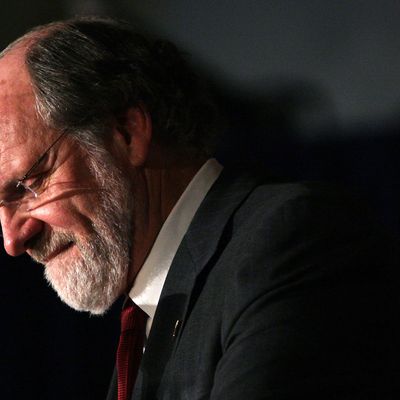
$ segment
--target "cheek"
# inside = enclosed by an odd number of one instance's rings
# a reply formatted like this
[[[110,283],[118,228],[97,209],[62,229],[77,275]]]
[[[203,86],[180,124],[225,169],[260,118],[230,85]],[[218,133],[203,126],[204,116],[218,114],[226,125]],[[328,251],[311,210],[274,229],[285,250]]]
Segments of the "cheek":
[[[54,231],[61,231],[70,232],[78,236],[81,236],[92,232],[92,221],[95,215],[95,211],[92,205],[95,204],[91,199],[80,199],[80,201],[55,201],[41,207],[31,212],[31,217],[39,220]]]

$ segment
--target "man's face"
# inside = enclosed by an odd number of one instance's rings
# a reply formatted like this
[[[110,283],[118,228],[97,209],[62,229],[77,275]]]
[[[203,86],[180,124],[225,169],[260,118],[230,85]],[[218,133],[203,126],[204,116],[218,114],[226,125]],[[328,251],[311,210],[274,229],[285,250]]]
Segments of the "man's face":
[[[62,299],[74,309],[88,311],[94,314],[103,313],[126,288],[130,249],[132,204],[129,187],[129,183],[115,165],[108,153],[104,150],[95,157],[91,155],[89,159],[77,161],[79,165],[97,172],[97,176],[87,180],[91,183],[85,185],[79,176],[68,182],[68,187],[63,187],[58,201],[62,202],[63,197],[69,197],[65,192],[71,190],[77,192],[71,196],[76,197],[74,201],[65,201],[59,212],[64,215],[63,221],[75,221],[76,230],[62,226],[55,228],[51,227],[30,240],[27,251],[34,260],[45,265],[45,277]],[[106,187],[102,186],[99,182],[106,182]],[[87,226],[81,234],[82,227]]]
[[[133,211],[130,182],[116,165],[112,157],[105,149],[100,147],[95,154],[90,154],[66,134],[50,151],[34,172],[32,180],[40,179],[41,191],[32,208],[26,208],[23,203],[17,206],[2,206],[0,214],[5,249],[11,255],[18,255],[27,252],[37,261],[45,265],[45,276],[63,300],[73,308],[97,314],[105,311],[126,287],[132,234],[131,222]],[[9,183],[21,178],[56,138],[59,134],[44,127],[35,112],[34,99],[25,70],[17,58],[7,56],[0,60],[0,195],[6,197],[5,188],[10,187]]]

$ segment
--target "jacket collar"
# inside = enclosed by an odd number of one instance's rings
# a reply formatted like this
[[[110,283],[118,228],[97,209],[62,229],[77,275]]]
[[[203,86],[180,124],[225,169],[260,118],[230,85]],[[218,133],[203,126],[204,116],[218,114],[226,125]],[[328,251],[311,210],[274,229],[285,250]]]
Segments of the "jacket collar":
[[[249,171],[241,171],[225,168],[221,175],[204,200],[196,214],[183,240],[182,245],[186,246],[191,255],[196,276],[199,274],[215,253],[225,228],[230,218],[240,206],[255,186],[259,183],[260,179]],[[176,260],[178,265],[180,260]]]
[[[173,261],[162,291],[144,354],[139,381],[136,390],[156,390],[164,370],[178,342],[190,309],[192,294],[198,277],[216,252],[225,227],[230,218],[256,185],[259,180],[249,173],[225,168],[201,204],[188,230],[181,243]],[[156,395],[152,393],[149,398]]]

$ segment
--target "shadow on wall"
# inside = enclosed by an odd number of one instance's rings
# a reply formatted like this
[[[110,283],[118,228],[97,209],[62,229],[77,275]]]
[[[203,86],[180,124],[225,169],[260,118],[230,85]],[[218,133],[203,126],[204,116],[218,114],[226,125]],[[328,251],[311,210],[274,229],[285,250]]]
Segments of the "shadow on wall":
[[[400,146],[400,119],[376,123],[362,123],[345,128],[336,121],[334,108],[324,93],[310,84],[302,82],[285,85],[274,89],[266,88],[263,95],[258,88],[256,95],[223,95],[223,90],[217,89],[223,109],[227,115],[228,128],[221,138],[217,156],[225,163],[245,162],[256,163],[276,175],[297,180],[322,180],[340,184],[345,186],[365,199],[380,220],[392,231],[400,233],[400,160],[397,153]]]

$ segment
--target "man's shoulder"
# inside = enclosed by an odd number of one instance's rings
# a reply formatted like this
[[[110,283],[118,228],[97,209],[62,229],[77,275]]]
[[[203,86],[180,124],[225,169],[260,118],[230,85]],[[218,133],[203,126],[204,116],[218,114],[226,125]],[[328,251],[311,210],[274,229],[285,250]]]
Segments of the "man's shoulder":
[[[359,198],[335,185],[317,182],[294,182],[278,179],[254,170],[232,170],[226,169],[210,191],[195,217],[186,236],[185,244],[189,250],[196,265],[204,265],[208,259],[219,259],[219,265],[224,264],[234,269],[246,268],[250,265],[263,275],[267,265],[269,269],[281,269],[281,263],[276,261],[286,257],[295,270],[298,263],[311,259],[314,266],[336,262],[344,264],[341,260],[346,257],[348,261],[358,252],[356,264],[366,263],[378,256],[382,260],[382,254],[387,253],[389,243],[393,259],[399,260],[399,242],[385,232],[368,208]],[[359,255],[370,254],[370,259]]]
[[[290,265],[294,266],[306,259],[315,265],[338,263],[347,264],[352,260],[353,265],[393,265],[400,262],[399,240],[389,233],[379,222],[365,201],[357,195],[337,185],[320,182],[293,182],[274,178],[258,173],[257,182],[227,220],[221,243],[231,260],[235,259],[238,266],[252,264],[257,259],[257,265],[262,273],[266,265],[281,265],[274,263],[276,259],[286,257],[291,260]]]
[[[235,211],[232,217],[237,226],[243,224],[253,228],[266,223],[270,224],[274,221],[279,223],[280,227],[291,226],[300,224],[325,223],[330,221],[337,226],[341,224],[347,226],[353,224],[360,227],[373,223],[373,215],[366,202],[357,195],[336,184],[312,181],[293,181],[286,179],[277,178],[262,172],[250,170],[235,171],[230,180],[253,180],[254,184]]]
[[[250,304],[256,298],[266,296],[278,290],[283,292],[290,289],[290,293],[311,292],[322,292],[327,288],[345,291],[359,287],[360,292],[369,289],[368,284],[360,283],[360,275],[366,282],[375,282],[377,290],[384,291],[390,281],[398,278],[398,267],[400,260],[399,240],[387,233],[374,218],[366,205],[355,195],[335,185],[316,182],[290,182],[259,176],[257,182],[231,216],[226,225],[220,241],[215,271],[219,271],[228,290],[225,304],[231,311],[239,304]]]
[[[216,184],[221,186],[227,192],[236,186],[239,187],[250,183],[252,185],[249,191],[249,199],[277,203],[277,204],[298,199],[309,199],[318,198],[321,200],[335,199],[348,202],[360,201],[359,196],[340,185],[334,183],[319,181],[300,181],[285,177],[274,176],[268,170],[251,167],[231,167],[227,166],[223,171]]]

